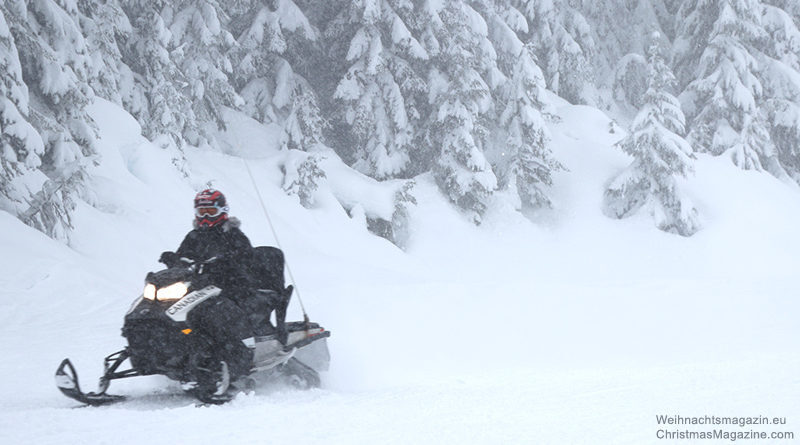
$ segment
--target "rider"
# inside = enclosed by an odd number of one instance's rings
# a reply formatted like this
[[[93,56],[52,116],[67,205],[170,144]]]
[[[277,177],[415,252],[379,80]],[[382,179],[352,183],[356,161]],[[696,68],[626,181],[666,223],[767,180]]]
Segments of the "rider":
[[[237,263],[247,265],[252,264],[253,248],[248,238],[239,228],[241,224],[238,218],[228,216],[229,208],[225,197],[219,190],[207,189],[198,193],[194,198],[195,218],[193,223],[194,229],[188,233],[176,252],[163,252],[159,261],[172,268],[181,261],[190,262],[206,261],[216,257],[216,268],[222,281],[220,285],[229,290],[236,288],[249,289],[249,276],[244,272],[244,267],[237,267]]]
[[[188,264],[207,262],[202,267],[214,274],[215,280],[224,290],[223,296],[235,302],[246,315],[259,335],[267,334],[274,329],[269,320],[270,313],[274,308],[279,326],[278,339],[285,344],[286,334],[284,327],[285,307],[292,290],[291,286],[285,289],[283,280],[284,258],[281,250],[273,247],[259,247],[254,249],[246,235],[239,229],[240,222],[237,218],[228,216],[228,206],[224,195],[219,190],[207,189],[197,193],[194,202],[195,212],[194,229],[188,233],[176,252],[163,252],[159,261],[172,268],[183,263]],[[276,291],[272,296],[263,292]]]
[[[253,262],[253,248],[247,236],[239,229],[240,223],[237,218],[228,216],[229,208],[224,195],[216,189],[206,189],[196,195],[194,201],[195,214],[194,229],[188,233],[176,252],[163,252],[159,261],[170,267],[186,264],[202,263],[203,273],[213,274],[216,283],[224,290],[220,297],[192,312],[190,323],[208,332],[219,341],[232,375],[245,375],[249,370],[252,353],[240,340],[252,336],[252,325],[246,321],[254,315],[248,306],[253,297],[253,279],[247,270]]]

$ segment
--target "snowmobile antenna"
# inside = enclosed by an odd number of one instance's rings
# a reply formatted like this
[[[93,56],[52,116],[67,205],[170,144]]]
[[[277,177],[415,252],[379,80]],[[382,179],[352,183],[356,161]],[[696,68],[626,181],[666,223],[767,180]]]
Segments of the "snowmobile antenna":
[[[242,158],[251,181],[256,193],[263,212],[265,216],[274,238],[277,246],[279,249],[283,250],[275,229],[265,205],[258,187],[255,181],[248,163],[246,159]],[[301,298],[299,289],[292,273],[288,260],[284,259],[285,265],[291,281],[294,285],[295,291],[303,313],[304,320],[307,325],[310,321]]]

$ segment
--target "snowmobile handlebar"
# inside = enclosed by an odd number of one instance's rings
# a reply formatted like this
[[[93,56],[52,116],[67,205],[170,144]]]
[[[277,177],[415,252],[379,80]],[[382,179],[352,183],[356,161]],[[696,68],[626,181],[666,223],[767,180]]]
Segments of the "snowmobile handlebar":
[[[194,261],[189,264],[188,267],[197,273],[201,275],[207,273],[213,273],[217,267],[222,267],[221,265],[225,263],[231,259],[227,256],[215,256],[208,259],[201,261]],[[193,261],[189,259],[185,260]]]
[[[205,260],[199,261],[189,258],[181,256],[175,252],[170,251],[166,251],[161,254],[159,261],[160,263],[164,264],[169,268],[181,266],[190,268],[202,274],[205,266],[215,263],[227,261],[231,259],[226,255],[215,256]]]

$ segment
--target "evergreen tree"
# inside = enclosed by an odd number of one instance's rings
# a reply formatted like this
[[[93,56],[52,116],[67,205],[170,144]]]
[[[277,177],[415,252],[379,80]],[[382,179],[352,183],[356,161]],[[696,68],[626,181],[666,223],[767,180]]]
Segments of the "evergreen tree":
[[[284,175],[283,190],[290,196],[297,195],[301,205],[306,208],[312,208],[316,203],[315,194],[323,180],[327,177],[325,171],[321,168],[320,164],[324,158],[317,154],[310,154],[301,152],[294,150],[290,150],[285,163],[282,168]]]
[[[702,53],[697,71],[697,78],[690,83],[681,98],[691,122],[689,139],[698,150],[717,155],[727,153],[735,164],[745,169],[761,170],[766,166],[773,164],[775,153],[765,125],[765,117],[759,107],[763,95],[762,84],[758,78],[759,64],[750,51],[751,45],[765,38],[757,0],[716,0],[712,2],[698,5],[705,8],[695,10],[693,15],[717,11],[707,45]]]
[[[766,4],[778,8],[788,14],[794,21],[796,26],[800,28],[800,3],[794,0],[762,0]]]
[[[132,70],[136,89],[142,92],[142,96],[132,96],[132,102],[126,104],[126,109],[133,114],[142,125],[143,133],[148,139],[157,140],[162,147],[172,146],[182,148],[185,140],[196,144],[201,142],[199,137],[201,133],[191,102],[191,92],[187,87],[191,84],[179,68],[170,52],[171,33],[161,14],[166,4],[165,0],[122,0],[122,6],[132,26],[132,32],[130,38],[121,49],[124,63]],[[176,164],[181,163],[182,155],[176,155],[173,160]]]
[[[522,209],[531,208],[550,207],[552,204],[544,188],[552,184],[552,172],[563,169],[561,164],[553,158],[549,146],[551,138],[545,122],[539,110],[540,107],[532,96],[537,81],[541,79],[539,70],[529,57],[520,57],[512,75],[510,88],[513,93],[500,118],[500,123],[508,131],[506,145],[511,162],[506,177],[508,188],[517,191]]]
[[[675,42],[678,23],[678,11],[682,4],[686,2],[686,0],[652,0],[652,7],[659,23],[659,26],[668,42]]]
[[[689,237],[699,229],[696,209],[681,192],[675,179],[691,172],[692,147],[680,136],[684,131],[685,119],[677,100],[669,91],[676,80],[660,54],[657,44],[648,47],[648,90],[645,96],[645,103],[637,115],[629,135],[617,145],[633,158],[633,163],[620,175],[614,179],[605,193],[604,211],[609,217],[620,218],[630,216],[646,205],[652,214],[659,229]]]
[[[602,82],[606,79],[611,79],[618,61],[626,54],[634,53],[641,54],[645,53],[646,37],[651,30],[660,30],[660,24],[658,6],[663,7],[662,0],[633,1],[627,0],[605,0],[601,2],[594,0],[571,0],[568,4],[579,11],[588,24],[594,45],[591,63],[597,81]]]
[[[496,89],[495,95],[500,109],[494,130],[499,136],[494,138],[496,147],[494,152],[500,150],[501,156],[493,156],[501,162],[494,162],[495,170],[502,178],[502,186],[513,191],[521,208],[532,209],[551,206],[551,202],[545,191],[546,186],[552,185],[552,172],[564,167],[553,158],[549,145],[551,139],[541,111],[546,108],[544,74],[535,62],[532,46],[523,44],[518,35],[528,33],[527,22],[523,14],[508,2],[499,1],[489,5],[482,11],[489,25],[491,41],[497,52],[498,69],[503,73],[502,82]]]
[[[402,86],[405,77],[416,76],[408,60],[428,60],[428,54],[412,34],[396,10],[403,9],[409,14],[413,6],[409,0],[367,0],[355,2],[344,2],[340,15],[334,20],[337,26],[329,28],[350,41],[346,56],[349,66],[337,86],[334,97],[344,103],[344,119],[352,134],[352,139],[355,143],[354,152],[351,157],[355,160],[354,167],[368,175],[381,179],[400,176],[407,170],[410,159],[409,153],[415,128],[410,120]]]
[[[711,33],[714,28],[714,23],[719,14],[719,0],[687,0],[678,8],[676,21],[677,25],[676,36],[673,47],[672,62],[673,70],[677,79],[678,91],[683,91],[687,85],[698,77],[697,71],[700,59],[710,40]]]
[[[430,99],[433,108],[426,136],[429,146],[439,148],[433,169],[433,175],[439,187],[450,200],[469,213],[476,224],[480,223],[489,198],[497,187],[497,179],[483,152],[489,133],[486,120],[493,104],[489,87],[481,74],[488,73],[495,64],[496,53],[486,37],[488,32],[486,23],[475,10],[462,2],[454,0],[446,0],[439,9],[431,8],[427,11],[435,15],[430,22],[442,25],[434,30],[436,39],[440,45],[438,54],[432,57],[432,67],[429,75]]]
[[[328,127],[328,121],[322,116],[315,91],[305,78],[299,75],[293,77],[293,84],[291,88],[292,104],[288,107],[289,115],[285,118],[280,144],[284,149],[297,149],[306,151],[314,149],[324,141],[323,131]]]
[[[780,172],[784,171],[796,181],[800,182],[800,123],[800,29],[800,4],[780,0],[769,0],[770,5],[765,6],[762,18],[768,37],[762,61],[761,75],[766,99],[764,105],[768,118],[770,139],[775,145],[779,166],[771,166],[770,171],[780,177]]]
[[[513,4],[524,13],[528,21],[528,32],[525,37],[525,42],[533,45],[536,58],[545,75],[547,87],[572,103],[591,104],[595,102],[593,86],[595,81],[592,64],[596,46],[590,32],[590,28],[583,15],[565,0],[512,0]]]
[[[413,193],[413,189],[417,183],[413,180],[408,180],[395,192],[394,199],[394,209],[390,223],[391,231],[390,241],[402,249],[406,250],[411,234],[411,211],[412,207],[417,205],[417,201]]]
[[[27,86],[25,85],[15,42],[5,19],[4,8],[0,7],[0,72],[3,76],[0,80],[0,208],[16,216],[28,209],[35,193],[47,179],[38,169],[41,165],[41,156],[44,152],[44,144],[35,128],[28,122],[29,110],[29,99]]]
[[[96,94],[118,104],[123,105],[123,97],[130,98],[133,94],[133,83],[125,80],[132,77],[130,70],[122,61],[122,54],[120,50],[120,43],[129,40],[132,29],[127,17],[117,0],[79,0],[77,4],[79,12],[79,23],[83,34],[86,40],[92,62],[91,67],[93,71],[90,81],[90,85]]]
[[[800,71],[800,5],[791,2],[785,6],[776,6],[786,2],[779,0],[767,0],[766,3],[774,3],[764,5],[762,21],[767,36],[764,51],[766,55],[784,65],[791,70]],[[787,94],[783,91],[774,91],[779,94]],[[795,87],[796,82],[792,82],[791,88]]]
[[[639,54],[633,53],[629,53],[618,62],[612,90],[614,99],[619,103],[637,109],[641,108],[648,85],[648,69],[647,60]]]
[[[239,0],[231,12],[231,30],[238,43],[234,56],[234,85],[245,102],[244,111],[261,122],[278,124],[282,127],[281,146],[289,149],[310,150],[323,140],[323,131],[327,124],[320,111],[317,93],[305,77],[307,68],[313,66],[318,56],[313,50],[318,34],[297,4],[291,0],[272,1],[256,0]]]
[[[27,168],[36,168],[48,178],[43,182],[37,180],[27,185],[34,196],[27,210],[16,213],[21,220],[55,238],[67,240],[71,224],[71,213],[78,199],[89,197],[87,170],[96,157],[94,124],[84,110],[93,98],[93,91],[89,86],[94,68],[84,39],[78,25],[78,11],[75,5],[68,3],[66,9],[51,0],[29,2],[10,0],[0,4],[18,53],[22,77],[28,87],[29,100],[22,100],[24,93],[15,93],[12,101],[20,112],[28,114],[27,121],[36,129],[43,144],[43,152],[33,134],[11,107],[6,107],[3,112],[18,123],[8,132],[23,140],[15,141],[17,162],[24,161]]]
[[[233,68],[228,54],[236,42],[231,34],[223,26],[228,21],[224,11],[218,0],[182,0],[168,4],[162,13],[170,31],[171,37],[170,46],[175,49],[171,55],[180,71],[189,83],[188,93],[195,117],[201,122],[215,122],[220,130],[226,127],[219,107],[238,108],[244,103],[235,91],[228,77],[232,72]]]

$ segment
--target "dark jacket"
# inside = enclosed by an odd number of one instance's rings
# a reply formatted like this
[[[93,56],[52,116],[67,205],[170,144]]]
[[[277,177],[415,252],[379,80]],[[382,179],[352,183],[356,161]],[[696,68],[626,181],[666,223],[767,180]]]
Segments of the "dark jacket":
[[[233,338],[245,338],[243,331],[236,331],[237,326],[245,326],[235,320],[249,320],[249,327],[262,335],[266,335],[274,330],[269,320],[271,312],[275,309],[280,341],[286,344],[285,316],[292,287],[284,288],[284,256],[279,248],[263,246],[254,249],[249,240],[239,228],[240,222],[234,217],[219,226],[206,229],[195,229],[188,233],[176,252],[165,252],[160,260],[170,268],[179,265],[184,257],[198,263],[216,256],[220,259],[202,266],[205,273],[213,274],[214,282],[223,288],[222,298],[217,298],[215,304],[221,307],[231,301],[235,304],[224,306],[225,317],[213,316],[202,318],[207,312],[199,311],[194,321],[205,329],[216,332],[215,336],[221,338],[229,334]],[[247,370],[247,366],[240,363],[239,368]],[[268,289],[275,292],[263,292]],[[235,341],[236,346],[242,342]]]
[[[196,262],[208,260],[214,257],[219,258],[210,267],[219,277],[221,285],[230,289],[234,288],[251,288],[250,277],[247,270],[253,262],[253,248],[247,236],[239,229],[240,222],[236,217],[232,217],[220,226],[203,229],[196,228],[188,233],[175,253],[177,258],[186,257]]]

